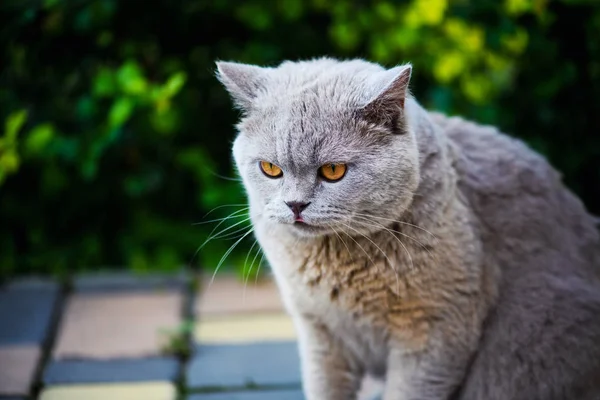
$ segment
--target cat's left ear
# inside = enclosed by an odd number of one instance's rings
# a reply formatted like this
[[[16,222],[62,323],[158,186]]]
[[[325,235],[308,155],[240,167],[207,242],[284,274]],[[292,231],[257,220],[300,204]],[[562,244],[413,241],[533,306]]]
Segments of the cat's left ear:
[[[243,111],[249,111],[259,91],[264,88],[265,83],[267,79],[267,72],[266,68],[262,68],[257,66],[239,63],[229,62],[216,62],[217,70],[217,77],[225,87],[230,94],[235,104]]]
[[[401,66],[385,71],[378,79],[378,91],[374,97],[360,110],[362,117],[375,123],[387,125],[396,121],[403,111],[405,106],[405,102],[408,95],[408,90],[412,69],[411,64]]]

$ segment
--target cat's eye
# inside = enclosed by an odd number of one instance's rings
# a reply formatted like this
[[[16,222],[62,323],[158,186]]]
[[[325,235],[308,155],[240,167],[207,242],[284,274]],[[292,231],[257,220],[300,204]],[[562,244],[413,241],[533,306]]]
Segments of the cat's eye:
[[[347,168],[346,164],[340,163],[330,163],[324,165],[319,168],[319,173],[321,177],[327,181],[331,182],[335,182],[341,180],[344,176],[346,172]]]
[[[264,174],[270,178],[277,178],[282,177],[283,173],[282,169],[274,164],[267,161],[260,161],[259,166],[261,170]]]

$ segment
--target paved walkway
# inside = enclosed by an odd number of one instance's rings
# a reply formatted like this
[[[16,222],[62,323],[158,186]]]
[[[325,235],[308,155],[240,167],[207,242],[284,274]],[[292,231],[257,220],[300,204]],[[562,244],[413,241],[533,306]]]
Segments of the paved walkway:
[[[184,274],[177,276],[139,276],[112,274],[78,276],[69,285],[42,279],[17,280],[0,287],[0,400],[32,399],[51,400],[176,400],[302,400],[299,363],[292,323],[283,310],[277,290],[271,281],[249,282],[246,288],[238,279],[225,275],[218,276],[212,285]],[[378,386],[368,381],[363,391],[362,399],[372,398]]]

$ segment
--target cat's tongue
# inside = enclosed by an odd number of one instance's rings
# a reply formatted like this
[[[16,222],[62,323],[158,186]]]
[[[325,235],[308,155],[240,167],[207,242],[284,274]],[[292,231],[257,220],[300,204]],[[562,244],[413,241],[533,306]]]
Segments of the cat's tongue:
[[[299,217],[296,217],[294,221],[297,223],[305,223],[305,222],[301,216],[297,216]]]

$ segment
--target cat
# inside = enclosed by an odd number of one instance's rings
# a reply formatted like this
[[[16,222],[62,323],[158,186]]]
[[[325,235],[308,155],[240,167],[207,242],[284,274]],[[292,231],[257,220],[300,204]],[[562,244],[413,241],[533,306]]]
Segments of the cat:
[[[308,400],[354,400],[364,374],[385,378],[383,400],[435,399],[494,400],[519,400],[600,399],[600,238],[594,222],[579,199],[562,184],[560,175],[541,157],[521,142],[490,127],[424,110],[408,90],[413,66],[407,64],[388,69],[362,59],[342,61],[327,57],[301,61],[287,61],[274,68],[217,61],[217,75],[242,113],[233,147],[233,158],[247,193],[254,232],[272,270],[284,302],[297,330],[304,393]]]

